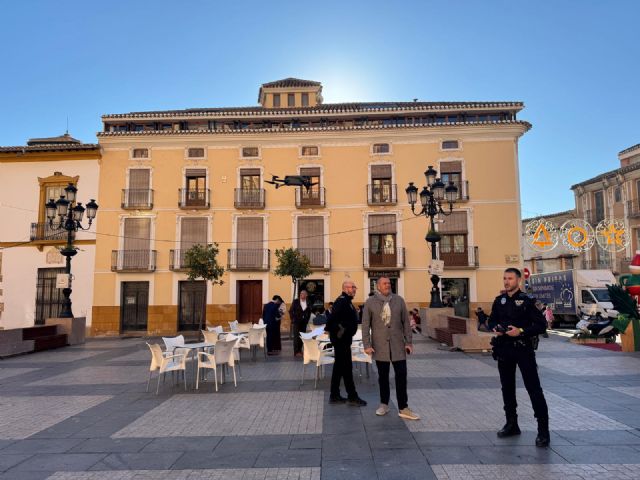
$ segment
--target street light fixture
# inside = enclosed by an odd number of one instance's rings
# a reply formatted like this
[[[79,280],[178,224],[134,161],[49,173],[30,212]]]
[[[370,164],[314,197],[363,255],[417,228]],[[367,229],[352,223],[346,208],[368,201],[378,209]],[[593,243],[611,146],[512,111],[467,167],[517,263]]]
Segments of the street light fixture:
[[[60,314],[60,318],[73,318],[71,298],[71,258],[77,254],[77,250],[73,245],[74,233],[80,230],[88,230],[91,226],[99,207],[93,199],[84,208],[80,202],[76,203],[77,188],[70,183],[64,190],[65,195],[61,195],[58,200],[50,199],[45,205],[46,215],[49,222],[49,226],[51,230],[61,230],[63,229],[67,231],[67,245],[59,251],[66,259],[66,273],[68,277],[68,286],[62,290],[64,297]],[[81,225],[85,212],[87,213],[88,225],[86,228]]]
[[[424,186],[419,195],[420,199],[421,209],[418,213],[415,208],[417,201],[418,193],[418,188],[411,181],[406,189],[407,198],[412,212],[415,216],[424,216],[429,218],[430,226],[429,231],[425,238],[427,242],[431,244],[431,248],[432,260],[437,260],[437,252],[436,245],[442,238],[435,228],[434,218],[439,215],[447,216],[451,214],[458,195],[458,188],[450,181],[446,186],[438,177],[438,173],[431,165],[424,173],[426,180],[427,186]],[[431,283],[432,281],[430,308],[442,308],[443,306],[440,296],[439,279],[438,275],[431,275]],[[442,207],[448,203],[448,212]]]

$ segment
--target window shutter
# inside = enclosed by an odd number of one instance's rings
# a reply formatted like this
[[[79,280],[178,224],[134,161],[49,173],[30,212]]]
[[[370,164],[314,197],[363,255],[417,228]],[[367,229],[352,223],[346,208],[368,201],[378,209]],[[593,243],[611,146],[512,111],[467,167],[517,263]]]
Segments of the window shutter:
[[[133,250],[150,250],[151,219],[147,218],[126,218],[124,221],[124,250],[132,251]]]
[[[386,215],[369,215],[368,220],[369,230],[369,234],[395,234],[397,229],[396,224],[396,216],[394,215],[384,214]]]
[[[203,217],[194,217],[192,218],[182,218],[181,221],[181,239],[180,237],[181,244],[180,246],[181,250],[187,250],[196,244],[205,245],[207,244],[207,235],[208,219]]]
[[[237,249],[263,249],[263,220],[260,216],[259,218],[238,218],[237,223]]]
[[[383,165],[371,165],[371,179],[392,179],[392,166],[389,164],[385,164]]]
[[[301,176],[320,177],[321,173],[321,169],[318,167],[302,167],[304,168],[300,168],[300,174]]]
[[[449,216],[444,217],[444,223],[440,223],[438,229],[439,233],[456,233],[465,234],[468,232],[467,221],[467,216],[466,212],[454,212]]]
[[[299,249],[324,249],[324,217],[311,217],[313,216],[301,217],[298,217],[297,234],[298,239],[297,244]]]
[[[461,173],[462,171],[462,162],[460,161],[447,161],[445,162],[441,162],[440,167],[440,172],[443,173]]]
[[[207,171],[206,169],[202,168],[195,168],[197,169],[189,168],[191,169],[186,169],[185,177],[206,177]]]
[[[241,172],[241,176],[259,176],[261,172],[259,168],[243,168],[245,169],[241,169],[240,174]]]
[[[129,189],[134,190],[148,190],[150,183],[150,169],[129,169]]]

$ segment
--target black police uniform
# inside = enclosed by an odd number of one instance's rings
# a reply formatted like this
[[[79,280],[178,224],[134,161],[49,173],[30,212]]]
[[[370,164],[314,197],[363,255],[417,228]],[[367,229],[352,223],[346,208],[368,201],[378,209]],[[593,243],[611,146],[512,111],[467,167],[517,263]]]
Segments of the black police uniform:
[[[332,313],[326,324],[325,329],[329,334],[330,339],[334,349],[334,356],[335,360],[331,380],[331,391],[330,395],[332,400],[341,400],[340,389],[340,384],[342,378],[344,381],[345,387],[349,400],[354,401],[359,400],[354,383],[352,369],[352,356],[351,347],[352,339],[357,331],[358,321],[358,314],[356,309],[352,303],[352,297],[343,292],[335,301],[333,306]]]
[[[548,417],[548,408],[539,379],[533,343],[537,341],[537,336],[546,332],[546,321],[539,309],[535,305],[536,301],[519,290],[511,296],[505,293],[495,298],[491,311],[490,326],[494,329],[498,324],[507,330],[510,325],[522,330],[518,337],[512,337],[505,334],[496,337],[492,340],[494,357],[498,362],[498,368],[501,382],[504,407],[507,419],[507,425],[497,434],[504,437],[521,433],[517,424],[516,379],[516,365],[520,369],[525,387],[530,397],[535,416],[538,422],[538,437],[535,445],[546,446],[549,442]]]

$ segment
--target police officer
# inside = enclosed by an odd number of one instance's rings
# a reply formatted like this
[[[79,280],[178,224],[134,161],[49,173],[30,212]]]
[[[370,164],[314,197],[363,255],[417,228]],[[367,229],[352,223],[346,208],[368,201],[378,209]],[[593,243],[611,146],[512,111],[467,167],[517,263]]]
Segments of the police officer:
[[[334,356],[335,360],[333,368],[331,382],[330,403],[348,403],[353,406],[366,406],[367,402],[358,397],[353,379],[351,343],[352,339],[358,328],[358,314],[352,303],[357,288],[353,281],[345,280],[342,285],[342,294],[335,300],[331,315],[327,322],[325,329],[329,334],[334,350]],[[343,378],[348,398],[342,397],[340,393],[340,383]]]
[[[536,301],[520,291],[521,272],[515,268],[507,268],[503,275],[504,292],[494,300],[491,312],[491,325],[496,335],[492,341],[494,358],[498,361],[498,367],[506,416],[506,425],[496,434],[501,438],[520,434],[517,418],[516,385],[516,365],[520,369],[525,386],[530,398],[538,425],[538,434],[536,440],[536,447],[547,447],[550,443],[548,408],[539,380],[534,348],[538,335],[546,333],[546,322],[542,314],[535,305]]]

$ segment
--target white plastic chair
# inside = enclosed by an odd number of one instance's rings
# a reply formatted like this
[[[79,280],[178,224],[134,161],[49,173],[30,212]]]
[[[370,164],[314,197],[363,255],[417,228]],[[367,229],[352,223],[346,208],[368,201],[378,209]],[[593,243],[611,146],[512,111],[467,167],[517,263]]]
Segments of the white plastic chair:
[[[210,331],[202,330],[203,338],[204,338],[204,342],[209,343],[215,346],[217,343],[219,339],[219,334],[215,332]],[[209,351],[210,351],[214,348],[212,347],[208,347]]]
[[[332,356],[330,356],[328,351],[320,349],[317,341],[312,338],[304,338],[302,333],[300,334],[303,344],[303,362],[301,386],[304,381],[305,366],[310,363],[315,363],[316,367],[314,389],[317,387],[317,383],[320,371],[321,368],[325,365],[333,364],[335,360]]]
[[[265,325],[263,318],[260,318],[258,322],[258,325],[263,326],[261,325]]]
[[[248,342],[250,346],[252,354],[252,358],[255,362],[257,353],[258,348],[262,348],[264,351],[265,360],[267,356],[265,346],[265,341],[266,325],[260,326],[256,324],[249,332],[248,338]]]
[[[372,356],[365,353],[362,341],[354,341],[351,346],[352,356],[352,362],[358,363],[360,367],[364,364],[366,368],[366,373],[368,379],[370,375],[369,372],[369,365],[373,364]]]
[[[300,336],[303,340],[307,340],[312,339],[315,335],[312,333],[314,332],[300,332]]]
[[[216,365],[228,365],[233,370],[234,386],[237,386],[237,381],[235,369],[235,362],[234,349],[237,339],[238,338],[232,335],[228,335],[225,339],[220,339],[216,345],[214,358]],[[221,377],[224,381],[224,372]]]
[[[203,369],[210,370],[214,370],[214,377],[215,387],[216,393],[218,390],[217,371],[217,367],[215,355],[210,353],[204,352],[198,352],[197,378],[196,381],[196,390],[199,389],[200,370]],[[206,374],[203,380],[204,382],[206,379]]]
[[[182,371],[184,380],[185,390],[187,390],[186,377],[186,358],[185,354],[177,354],[166,356],[159,345],[146,343],[148,346],[151,352],[152,357],[149,372],[149,377],[146,390],[148,393],[149,386],[151,379],[152,372],[158,370],[158,379],[156,391],[156,395],[158,396],[161,377],[164,379],[164,373],[171,371]]]
[[[253,325],[252,323],[240,323],[239,322],[237,331],[240,332],[246,333],[250,331]]]
[[[355,342],[362,341],[362,330],[360,329],[359,328],[352,338],[352,342]]]
[[[180,335],[175,337],[161,337],[165,345],[165,349],[164,356],[171,356],[175,354],[183,354],[188,357],[190,353],[190,349],[181,348],[185,343],[184,335]]]
[[[221,326],[216,326],[214,327],[207,327],[207,330],[210,332],[214,332],[218,334],[223,333],[223,327]]]
[[[311,332],[312,336],[315,337],[322,335],[325,333],[325,327],[323,326],[318,326],[318,327],[313,329]]]
[[[235,320],[231,322],[228,322],[230,330],[234,332],[237,331],[238,331],[239,322],[236,320]]]

